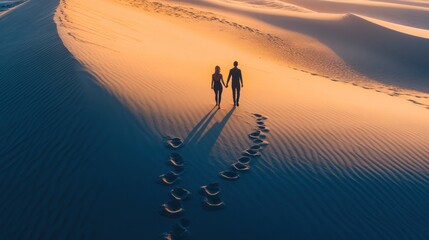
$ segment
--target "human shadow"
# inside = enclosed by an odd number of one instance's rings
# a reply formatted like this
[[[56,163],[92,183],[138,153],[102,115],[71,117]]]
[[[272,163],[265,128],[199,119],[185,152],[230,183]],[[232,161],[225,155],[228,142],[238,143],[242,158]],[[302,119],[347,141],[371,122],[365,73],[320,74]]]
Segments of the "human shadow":
[[[231,117],[236,108],[232,107],[229,111],[223,118],[220,122],[215,122],[208,130],[207,128],[211,121],[218,111],[217,108],[215,111],[211,110],[209,112],[191,131],[185,141],[189,146],[195,147],[203,156],[207,156],[216,142],[220,135],[222,131]]]
[[[195,126],[189,133],[185,139],[183,144],[187,144],[193,141],[193,139],[197,138],[202,135],[202,134],[207,127],[210,122],[215,115],[218,110],[217,107],[213,107]]]

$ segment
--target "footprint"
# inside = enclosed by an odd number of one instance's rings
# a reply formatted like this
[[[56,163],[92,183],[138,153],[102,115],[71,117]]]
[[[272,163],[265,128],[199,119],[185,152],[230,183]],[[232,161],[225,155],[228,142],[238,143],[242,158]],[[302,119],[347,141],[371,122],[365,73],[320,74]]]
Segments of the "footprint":
[[[182,175],[184,173],[185,169],[183,166],[173,166],[174,169],[171,171],[177,175]]]
[[[172,234],[179,238],[179,239],[184,237],[189,233],[188,229],[190,225],[190,220],[184,218],[180,220],[179,223],[175,224],[173,227]]]
[[[172,197],[176,200],[182,201],[183,200],[188,200],[191,194],[191,192],[184,188],[178,187],[176,188],[171,189],[170,193]]]
[[[417,101],[410,99],[408,99],[408,101],[418,105],[423,105],[423,104]]]
[[[259,145],[253,145],[250,149],[259,151],[260,150],[263,148],[258,144]]]
[[[260,140],[259,138],[260,142],[257,144],[260,145],[262,147],[268,146],[269,144],[269,142],[264,140]]]
[[[209,184],[201,187],[201,188],[204,194],[205,194],[212,196],[217,195],[221,192],[220,191],[219,183],[211,183]]]
[[[220,208],[224,206],[225,204],[222,200],[219,195],[214,195],[216,196],[206,196],[203,201],[203,202],[206,207],[213,208]]]
[[[172,153],[170,156],[170,158],[169,162],[175,167],[182,167],[184,166],[184,162],[182,156],[180,154],[176,153]]]
[[[170,240],[174,239],[173,234],[170,232],[166,232],[168,233],[163,233],[161,236],[163,237],[160,239],[166,240]]]
[[[265,133],[271,132],[270,131],[270,129],[266,128],[260,130]]]
[[[180,239],[186,239],[189,235],[189,231],[188,229],[190,225],[190,220],[183,218],[177,223],[172,226],[172,230],[170,232],[166,233],[163,234],[163,239],[167,240]]]
[[[168,216],[176,216],[180,215],[184,213],[184,209],[182,205],[181,201],[177,200],[173,200],[171,201],[167,202],[169,203],[162,204],[162,213]]]
[[[225,179],[231,180],[235,180],[239,179],[240,175],[237,172],[233,171],[226,170],[219,173],[219,175]]]
[[[247,136],[250,136],[248,137],[252,139],[256,139],[261,135],[261,131],[257,130],[258,131],[255,131],[251,133]]]
[[[239,162],[243,164],[249,164],[251,160],[251,158],[246,156],[243,156],[239,158],[238,161]]]
[[[262,121],[258,121],[255,123],[259,126],[263,126],[266,124]]]
[[[260,114],[254,113],[254,116],[258,117],[258,118],[263,116]]]
[[[246,171],[250,170],[250,166],[246,164],[244,164],[240,162],[236,162],[231,165],[231,166],[238,171]]]
[[[257,127],[261,130],[265,129],[267,127],[264,125],[260,125]]]
[[[168,185],[171,185],[177,183],[180,179],[180,177],[175,173],[171,171],[169,173],[163,174],[159,176],[162,182]]]
[[[166,142],[169,147],[174,149],[178,149],[178,148],[182,147],[183,143],[183,140],[181,138],[175,137],[176,138],[172,138],[170,139],[166,141],[168,142]]]
[[[266,139],[266,135],[262,134],[260,134],[259,137],[259,139]]]
[[[244,153],[241,153],[245,156],[249,156],[254,157],[260,156],[262,154],[257,150],[252,149],[248,149],[242,152]]]

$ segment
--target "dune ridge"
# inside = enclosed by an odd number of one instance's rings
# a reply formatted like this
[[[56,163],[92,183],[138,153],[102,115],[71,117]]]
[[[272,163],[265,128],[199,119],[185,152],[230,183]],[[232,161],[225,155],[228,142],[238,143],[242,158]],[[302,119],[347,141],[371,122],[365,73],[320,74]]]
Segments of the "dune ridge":
[[[13,1],[0,1],[0,16],[1,16],[9,12],[18,7],[22,4],[26,2],[26,0],[15,0]]]
[[[220,181],[219,172],[230,166],[251,143],[248,136],[254,129],[253,113],[259,113],[269,118],[269,145],[258,160],[253,161],[249,174],[243,173],[236,182],[221,182],[222,196],[228,207],[214,213],[200,207],[201,199],[193,196],[184,206],[186,217],[191,220],[191,237],[209,239],[264,239],[268,236],[289,236],[293,238],[310,239],[326,236],[335,239],[403,239],[424,239],[428,234],[428,176],[428,112],[426,107],[378,92],[411,94],[402,97],[425,101],[421,92],[415,94],[392,87],[384,89],[375,84],[369,89],[339,82],[336,77],[291,67],[275,54],[267,50],[268,34],[284,41],[287,50],[291,45],[292,36],[313,43],[323,65],[331,59],[343,60],[314,38],[279,29],[276,23],[291,21],[286,25],[309,35],[313,28],[332,29],[326,36],[359,24],[368,32],[375,28],[378,35],[381,27],[353,15],[334,14],[320,15],[316,18],[274,13],[269,15],[266,9],[232,7],[219,2],[219,9],[212,2],[122,1],[98,0],[90,2],[64,0],[57,9],[56,18],[59,33],[65,45],[82,64],[87,67],[105,89],[120,100],[139,119],[153,131],[153,142],[163,143],[175,137],[182,139],[184,146],[177,150],[187,163],[178,186],[194,192],[207,183]],[[209,81],[214,65],[220,65],[225,76],[232,61],[238,60],[244,73],[245,83],[239,108],[232,108],[229,89],[225,89],[222,109],[214,111]],[[145,218],[154,220],[160,227],[146,234],[160,234],[170,229],[172,219],[159,217],[155,210],[146,214]],[[169,187],[153,185],[162,193],[149,201],[160,205],[170,193]],[[416,37],[384,30],[403,41],[417,42]],[[155,150],[164,153],[156,160],[164,163],[170,154],[163,146]],[[143,176],[154,170],[158,175],[167,171],[165,166],[142,171]],[[334,71],[348,69],[334,63],[330,68]],[[254,29],[265,29],[259,35]],[[135,229],[127,229],[141,237]],[[262,223],[254,215],[266,220]],[[365,82],[356,74],[357,81]],[[250,29],[254,30],[253,34],[246,33]]]
[[[217,16],[208,15],[201,11],[198,16],[198,10],[187,5],[181,6],[170,5],[173,2],[156,2],[135,0],[124,2],[133,6],[142,8],[147,11],[165,15],[174,18],[180,18],[195,19],[209,23],[213,21],[231,26],[235,31],[239,30],[244,36],[240,39],[255,39],[251,42],[259,42],[251,49],[262,48],[260,54],[270,53],[268,57],[277,59],[282,64],[287,64],[295,69],[328,78],[333,81],[350,82],[354,85],[367,89],[385,93],[391,96],[399,97],[421,106],[429,107],[428,94],[423,92],[427,92],[426,75],[427,64],[424,59],[427,40],[416,37],[420,34],[410,31],[417,29],[404,26],[394,25],[397,29],[391,26],[385,28],[386,22],[375,21],[371,22],[363,16],[351,14],[310,14],[292,13],[282,14],[263,11],[251,11],[236,4],[229,11],[238,12],[255,16],[271,24],[282,27],[281,31],[274,30],[272,25],[265,26],[258,22],[256,26],[264,26],[265,32],[255,28],[249,28],[249,25],[228,21],[224,13]],[[333,49],[331,50],[311,39],[289,32],[284,32],[285,28],[312,36]],[[195,4],[211,7],[209,9],[223,9],[227,6],[221,3],[215,4],[211,2],[199,2]],[[390,41],[386,44],[384,39],[389,36],[396,41]],[[362,28],[356,32],[350,32],[350,29]],[[171,13],[175,9],[182,9],[175,13]],[[256,24],[247,20],[242,22]],[[361,36],[368,36],[364,41]],[[406,35],[401,28],[406,29]],[[222,33],[226,37],[228,32]],[[254,33],[260,37],[255,38]],[[187,12],[183,15],[180,11]]]
[[[164,232],[189,233],[193,239],[260,239],[284,237],[295,239],[427,239],[429,235],[429,160],[429,110],[429,102],[423,81],[427,74],[427,63],[421,60],[427,53],[427,40],[415,29],[425,29],[426,11],[424,1],[369,2],[309,1],[224,1],[60,0],[32,0],[0,17],[0,135],[0,211],[0,239],[64,239],[158,239]],[[245,80],[240,107],[233,107],[230,88],[223,88],[222,109],[215,109],[209,80],[215,65],[219,65],[225,78],[234,60],[238,60]],[[220,190],[212,192],[214,198],[197,194],[201,187],[219,181]],[[230,165],[240,160],[250,168],[237,174],[218,175],[224,171],[235,171]],[[159,213],[160,208],[174,214],[184,212],[186,219],[173,220]],[[215,207],[221,203],[222,207],[214,210],[203,207],[207,203]],[[405,17],[391,20],[392,13]],[[371,60],[381,69],[372,69]],[[410,92],[400,86],[416,89]]]
[[[286,30],[298,32],[316,39],[329,48],[333,53],[329,54],[314,42],[313,52],[306,52],[301,49],[295,49],[297,53],[305,54],[303,61],[299,63],[298,67],[305,70],[315,72],[321,75],[327,75],[342,80],[352,81],[360,86],[375,87],[371,81],[371,79],[386,85],[378,87],[382,89],[387,89],[393,86],[427,92],[426,75],[427,68],[425,58],[428,40],[420,38],[426,30],[404,25],[397,25],[382,21],[368,21],[360,16],[373,16],[372,18],[384,19],[382,14],[374,16],[363,12],[356,14],[352,14],[352,9],[340,9],[336,14],[320,12],[314,13],[273,12],[265,10],[256,10],[252,8],[247,8],[239,4],[229,4],[217,1],[194,2],[198,6],[206,6],[212,9],[222,10],[228,7],[228,11],[241,16],[250,16],[273,26]],[[286,41],[293,46],[294,38],[286,36]],[[289,61],[297,57],[292,55],[281,60]],[[423,16],[416,19],[424,23]],[[317,4],[325,1],[313,1]],[[339,57],[340,61],[334,59]]]
[[[140,204],[147,196],[154,195],[155,200],[160,193],[159,189],[141,186],[141,182],[150,182],[156,173],[140,174],[142,169],[159,167],[159,162],[150,160],[161,154],[150,150],[158,145],[151,141],[151,130],[147,128],[123,105],[114,97],[98,84],[97,80],[82,66],[64,46],[58,35],[57,27],[53,19],[58,2],[49,0],[29,1],[0,18],[0,73],[0,84],[2,91],[0,98],[0,136],[0,168],[1,188],[0,207],[2,213],[0,235],[0,239],[60,239],[73,238],[77,239],[108,238],[134,238],[136,234],[127,232],[128,227],[141,231],[140,224],[151,226],[151,220],[140,217],[155,207],[155,203]],[[115,226],[116,232],[107,232],[103,229]],[[150,238],[156,238],[158,234],[146,234]],[[139,161],[147,158],[144,164]]]

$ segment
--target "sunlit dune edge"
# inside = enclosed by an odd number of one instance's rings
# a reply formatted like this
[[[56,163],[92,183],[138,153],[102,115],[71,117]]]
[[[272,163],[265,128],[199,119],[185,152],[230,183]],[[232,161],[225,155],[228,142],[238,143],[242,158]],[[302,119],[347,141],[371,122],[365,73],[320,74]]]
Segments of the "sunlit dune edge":
[[[214,106],[213,92],[210,88],[210,77],[216,65],[220,66],[225,78],[235,59],[245,75],[240,108],[231,108],[231,89],[223,89],[222,109],[214,114],[197,140],[188,143],[193,150],[184,150],[192,164],[188,179],[200,183],[217,177],[218,172],[229,166],[231,158],[237,158],[248,143],[247,135],[253,128],[253,112],[269,117],[270,133],[270,146],[264,152],[264,159],[258,162],[252,181],[262,185],[258,194],[273,196],[268,200],[244,194],[237,197],[244,210],[254,205],[274,205],[263,210],[271,213],[284,211],[288,207],[281,204],[287,192],[283,185],[305,188],[309,182],[329,182],[333,179],[351,179],[344,185],[364,183],[369,179],[392,183],[396,188],[370,190],[374,192],[382,192],[387,200],[399,195],[401,200],[388,202],[386,206],[398,210],[396,217],[400,219],[411,219],[401,202],[409,202],[408,186],[402,185],[402,181],[415,183],[422,199],[429,197],[422,186],[428,183],[429,162],[427,162],[429,137],[429,101],[426,95],[418,90],[410,91],[396,87],[397,79],[383,84],[377,82],[386,72],[372,72],[371,64],[378,63],[386,68],[397,66],[401,62],[388,52],[388,48],[376,53],[364,48],[368,42],[346,34],[339,36],[331,34],[342,33],[350,26],[361,26],[370,33],[375,27],[375,37],[380,40],[383,35],[378,32],[381,22],[374,24],[352,14],[321,14],[314,18],[295,13],[268,14],[270,10],[236,6],[228,8],[228,4],[209,1],[209,5],[168,1],[151,2],[130,0],[96,0],[90,1],[62,0],[56,12],[55,19],[61,39],[70,52],[94,75],[102,86],[115,96],[152,130],[156,141],[163,142],[167,137],[178,136],[186,140]],[[365,236],[365,231],[357,230],[347,223],[347,212],[331,212],[330,203],[345,207],[339,198],[327,196],[322,206],[299,204],[293,206],[314,217],[315,221],[322,216],[330,225],[339,227],[338,237]],[[396,229],[418,235],[417,227],[406,221],[400,226],[384,223],[375,215],[358,215],[357,221],[374,223],[383,227],[376,230],[376,235],[392,236]],[[394,36],[405,36],[389,47],[394,47],[403,41],[426,45],[425,41],[412,35],[397,31],[394,25],[395,30],[383,28]],[[204,229],[204,233],[216,239],[226,226],[221,225],[214,230],[203,224],[210,219],[202,218],[193,227]],[[353,197],[364,202],[378,202],[377,195],[355,190]],[[243,236],[264,232],[259,229],[249,229]],[[251,218],[253,212],[242,212],[240,218]],[[424,207],[420,201],[411,205],[413,210]],[[269,229],[277,234],[283,230],[276,226]],[[359,206],[365,214],[372,207]],[[301,176],[286,178],[284,172]],[[314,35],[308,34],[320,26],[321,30]],[[366,61],[367,65],[357,71],[356,68]],[[356,45],[363,48],[355,50],[347,47]],[[279,25],[286,22],[291,25],[283,28]],[[343,39],[354,41],[341,45]],[[375,79],[368,77],[366,70],[370,72]],[[320,190],[329,185],[319,184]],[[414,216],[424,219],[417,211]],[[196,236],[202,236],[202,232],[196,231]],[[424,52],[412,52],[418,56]],[[316,40],[323,35],[324,41]],[[344,60],[345,56],[356,58]],[[379,57],[371,60],[368,56]],[[333,50],[334,45],[341,49]]]
[[[256,55],[247,48],[238,45],[248,44],[244,38],[242,42],[233,42],[234,37],[223,36],[214,31],[201,32],[201,26],[196,27],[182,23],[176,24],[167,18],[159,17],[155,14],[147,14],[138,8],[131,8],[113,1],[98,0],[91,3],[80,3],[71,0],[62,2],[56,17],[60,34],[64,42],[74,55],[94,73],[105,87],[123,101],[137,114],[149,119],[160,136],[177,131],[176,125],[189,125],[191,120],[184,116],[194,117],[200,111],[211,105],[210,75],[215,65],[221,65],[225,76],[233,60],[240,60],[245,71],[246,85],[243,95],[243,101],[248,102],[239,111],[256,113],[259,106],[263,109],[291,107],[317,109],[321,112],[330,109],[340,109],[348,114],[356,114],[371,121],[398,115],[394,121],[411,121],[417,123],[406,126],[426,129],[423,119],[427,117],[427,109],[403,100],[351,85],[330,81],[323,76],[295,70],[283,65],[275,58],[271,59],[260,49],[254,49]],[[230,102],[229,89],[224,89],[225,108],[229,108]],[[420,116],[412,118],[401,111]],[[187,127],[180,129],[181,135],[185,135]],[[361,114],[367,111],[375,114]],[[99,8],[102,1],[104,8]],[[338,102],[338,97],[345,98]],[[202,24],[197,20],[195,25]],[[172,119],[161,119],[166,116]],[[186,19],[191,24],[192,19]]]
[[[0,4],[7,2],[9,11],[0,16],[0,209],[0,239],[168,239],[186,233],[193,239],[215,240],[224,239],[349,239],[427,240],[429,235],[429,142],[428,39],[424,37],[429,26],[428,2],[419,0],[334,1],[330,0],[30,0],[16,8],[9,9],[9,0],[0,0]],[[240,106],[233,107],[231,87],[223,88],[221,108],[216,108],[210,80],[217,64],[225,79],[235,60],[244,77]]]

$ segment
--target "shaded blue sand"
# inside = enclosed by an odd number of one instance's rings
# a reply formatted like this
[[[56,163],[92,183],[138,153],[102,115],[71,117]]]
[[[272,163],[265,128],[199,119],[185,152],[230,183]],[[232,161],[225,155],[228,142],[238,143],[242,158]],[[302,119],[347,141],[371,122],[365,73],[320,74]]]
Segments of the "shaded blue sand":
[[[169,188],[156,184],[159,174],[166,172],[169,153],[163,142],[146,128],[143,119],[137,119],[114,97],[98,85],[95,79],[85,71],[64,47],[57,35],[52,18],[57,2],[52,0],[33,0],[0,19],[0,239],[158,239],[175,221],[162,217],[158,212],[160,205],[168,200]],[[261,159],[252,161],[252,169],[235,182],[226,182],[219,178],[218,172],[228,167],[244,150],[253,144],[248,138],[244,127],[236,138],[247,139],[249,145],[237,146],[236,139],[227,139],[222,133],[230,130],[240,120],[233,115],[240,110],[207,111],[197,123],[180,151],[187,165],[180,185],[194,192],[189,202],[184,203],[186,217],[191,220],[190,229],[193,239],[429,239],[429,183],[427,174],[407,171],[391,173],[377,169],[338,168],[334,163],[330,166],[319,165],[311,157],[322,157],[308,149],[312,146],[301,146],[288,137],[290,148],[285,152],[277,152],[274,142],[265,149]],[[228,205],[220,211],[206,211],[201,206],[201,199],[196,192],[200,186],[218,180],[222,188],[222,198]],[[355,159],[370,160],[364,153],[352,153]],[[309,150],[311,156],[295,156],[302,149]],[[222,119],[213,123],[215,114]],[[271,128],[268,139],[276,130]],[[166,149],[161,153],[151,149]]]
[[[18,5],[26,1],[22,0],[18,0],[8,1],[0,0],[0,12],[5,11]]]
[[[110,94],[99,86],[94,78],[84,70],[63,45],[57,34],[53,16],[58,1],[48,0],[33,0],[0,19],[0,199],[0,239],[156,239],[166,226],[160,225],[163,220],[156,211],[163,197],[163,189],[157,188],[155,181],[159,173],[148,169],[160,169],[159,153],[150,151],[163,143],[152,142],[152,133]]]
[[[428,177],[424,172],[418,173],[409,171],[405,169],[400,172],[390,172],[378,169],[340,168],[334,163],[328,168],[308,156],[295,156],[295,149],[290,149],[279,157],[272,156],[274,143],[264,149],[261,160],[257,158],[251,161],[252,169],[247,173],[242,173],[240,179],[234,182],[221,180],[217,174],[240,156],[240,151],[228,151],[238,141],[221,136],[222,132],[230,130],[238,124],[227,124],[234,120],[233,109],[222,112],[209,112],[195,126],[190,135],[191,140],[184,139],[188,144],[180,151],[185,160],[193,158],[196,160],[186,165],[187,172],[192,172],[192,176],[183,174],[182,184],[189,189],[194,189],[211,182],[220,182],[222,198],[227,205],[225,209],[218,211],[207,211],[200,207],[195,207],[202,198],[197,197],[190,203],[185,203],[187,218],[193,220],[191,230],[196,239],[410,239],[427,239],[429,235],[429,204],[429,191]],[[371,159],[363,154],[351,152],[350,158],[357,158],[363,161]],[[291,147],[301,149],[309,148],[292,142]],[[237,138],[247,138],[246,132],[237,136]],[[222,159],[218,158],[224,151],[227,156]],[[213,120],[216,114],[221,116],[220,120]],[[216,138],[222,145],[212,142]],[[203,166],[210,165],[209,170]],[[207,139],[203,142],[196,139]],[[205,122],[212,120],[212,124]],[[249,140],[249,147],[253,143]],[[272,164],[265,164],[268,160]]]

